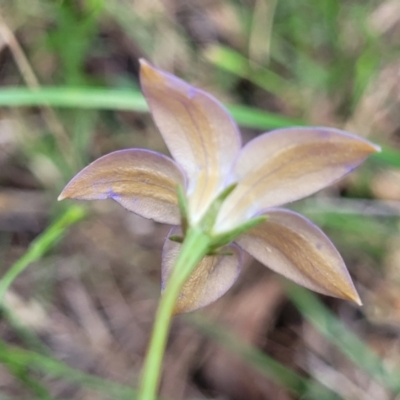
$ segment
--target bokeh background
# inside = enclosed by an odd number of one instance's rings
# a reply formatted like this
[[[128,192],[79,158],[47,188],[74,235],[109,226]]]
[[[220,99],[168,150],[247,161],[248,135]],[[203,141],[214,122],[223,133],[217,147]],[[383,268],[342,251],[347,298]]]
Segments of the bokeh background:
[[[56,198],[69,179],[87,163],[113,150],[132,147],[148,148],[168,154],[147,110],[138,85],[138,58],[142,57],[208,91],[227,104],[240,125],[245,142],[267,130],[294,125],[323,125],[349,130],[379,143],[384,149],[340,183],[292,206],[320,225],[342,253],[364,303],[363,307],[311,293],[287,282],[249,259],[239,280],[225,296],[204,310],[175,318],[165,359],[161,393],[165,399],[287,400],[291,399],[340,400],[400,400],[400,2],[396,0],[181,0],[0,0],[0,277],[0,399],[133,399],[159,295],[161,248],[169,228],[129,213],[111,201],[57,203]]]

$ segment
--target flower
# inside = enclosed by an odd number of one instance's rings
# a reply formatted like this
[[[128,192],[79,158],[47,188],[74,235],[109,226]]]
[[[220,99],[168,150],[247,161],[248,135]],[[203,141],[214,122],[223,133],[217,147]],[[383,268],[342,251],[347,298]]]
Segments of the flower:
[[[196,267],[183,287],[175,311],[186,312],[205,306],[218,298],[232,286],[239,274],[243,250],[270,268],[301,285],[321,293],[361,303],[341,256],[324,233],[310,221],[297,213],[276,207],[310,195],[343,177],[380,148],[366,140],[336,129],[301,127],[277,130],[260,135],[242,148],[239,131],[231,116],[215,98],[168,73],[154,67],[141,60],[141,86],[155,122],[162,135],[173,158],[146,149],[129,149],[113,152],[93,162],[74,177],[61,193],[59,200],[69,198],[88,200],[112,198],[130,211],[158,222],[179,226],[183,220],[182,228],[173,227],[168,238],[185,233],[187,226],[201,226],[208,217],[207,234],[217,238],[226,238],[217,243],[229,245],[204,257]],[[166,239],[163,252],[162,273],[163,288],[168,280],[181,245],[175,241]],[[181,204],[177,190],[183,186],[188,205]]]

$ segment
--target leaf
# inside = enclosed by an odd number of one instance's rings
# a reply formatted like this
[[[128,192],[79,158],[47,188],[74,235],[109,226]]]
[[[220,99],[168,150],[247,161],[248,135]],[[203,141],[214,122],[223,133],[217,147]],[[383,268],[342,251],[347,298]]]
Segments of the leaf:
[[[5,293],[19,275],[32,263],[40,259],[48,251],[53,248],[67,231],[68,227],[76,223],[85,217],[85,212],[81,207],[73,206],[69,208],[32,242],[26,252],[16,261],[7,270],[2,277],[0,283],[0,312]]]
[[[357,366],[362,370],[366,371],[375,381],[380,383],[393,392],[394,395],[398,397],[400,393],[400,371],[397,364],[388,362],[389,357],[386,355],[382,356],[373,345],[361,340],[359,331],[354,332],[346,323],[342,321],[329,310],[314,294],[299,287],[288,283],[285,288],[286,292],[288,296],[306,319],[328,340],[333,344]]]

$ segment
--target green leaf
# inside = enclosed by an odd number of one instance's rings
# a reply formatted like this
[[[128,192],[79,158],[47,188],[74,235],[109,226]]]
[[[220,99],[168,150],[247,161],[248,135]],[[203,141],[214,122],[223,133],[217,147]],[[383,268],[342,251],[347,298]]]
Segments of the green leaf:
[[[57,244],[64,234],[68,227],[82,219],[85,215],[85,212],[83,208],[76,206],[72,206],[40,235],[33,241],[23,256],[16,261],[4,275],[0,282],[0,305],[1,305],[6,291],[16,278],[33,262],[39,259],[49,250]]]
[[[45,105],[55,107],[98,109],[133,110],[143,112],[148,110],[147,105],[141,93],[137,91],[129,90],[130,91],[89,88],[57,87],[49,87],[36,90],[32,90],[20,87],[14,87],[0,90],[0,106],[41,106]]]
[[[312,400],[337,400],[342,398],[318,382],[314,382],[302,376],[291,370],[258,349],[244,342],[233,333],[224,328],[214,321],[211,321],[199,314],[193,314],[186,316],[190,323],[195,325],[200,331],[215,341],[230,352],[236,355],[242,360],[259,372],[287,390],[305,399]]]
[[[382,151],[379,153],[374,154],[371,158],[373,160],[379,163],[387,165],[391,167],[398,168],[400,168],[400,151],[392,148],[388,146],[382,146]]]
[[[61,379],[78,385],[83,386],[97,390],[114,396],[109,398],[122,399],[134,399],[136,393],[135,389],[115,383],[106,379],[85,373],[67,365],[55,359],[33,352],[21,349],[17,347],[8,345],[4,342],[0,340],[0,363],[8,363],[15,369],[28,367],[36,371],[45,373],[54,378]]]
[[[361,369],[369,373],[371,377],[398,395],[400,392],[400,371],[393,368],[387,368],[384,364],[383,360],[375,353],[347,327],[329,310],[318,300],[317,296],[305,289],[293,284],[287,283],[287,288],[286,293],[306,319],[327,339],[336,346],[351,360]]]
[[[102,109],[123,110],[141,112],[147,112],[148,108],[144,98],[139,91],[97,88],[48,87],[36,90],[18,87],[9,87],[11,88],[0,89],[0,106],[14,107],[29,106],[46,106],[66,108],[97,109]],[[303,124],[301,121],[291,119],[281,115],[261,110],[239,105],[232,105],[227,107],[238,123],[243,126],[259,129],[269,129]]]
[[[216,66],[237,76],[247,79],[256,85],[280,97],[284,93],[288,91],[293,91],[294,86],[293,83],[268,69],[260,68],[253,68],[250,63],[249,60],[239,53],[232,49],[224,46],[215,45],[208,48],[205,53],[205,56],[207,60]]]

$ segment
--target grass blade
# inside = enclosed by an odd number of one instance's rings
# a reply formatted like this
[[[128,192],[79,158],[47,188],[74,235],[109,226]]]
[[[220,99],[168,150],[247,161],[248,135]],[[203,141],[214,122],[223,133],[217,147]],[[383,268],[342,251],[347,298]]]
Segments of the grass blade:
[[[337,400],[342,398],[318,382],[312,381],[296,373],[254,347],[244,342],[234,334],[230,332],[225,328],[199,315],[187,316],[191,324],[192,322],[200,331],[218,343],[232,353],[238,356],[250,366],[292,393],[310,400],[312,399]]]
[[[104,89],[100,88],[85,88],[51,87],[43,88],[33,91],[26,88],[13,87],[0,90],[0,106],[14,107],[27,106],[37,106],[48,105],[54,107],[70,108],[93,109],[102,109],[123,110],[141,112],[147,112],[148,108],[144,98],[140,92],[132,90]],[[296,121],[281,115],[239,105],[227,106],[239,124],[247,127],[259,129],[268,129],[302,124],[300,121]]]
[[[396,394],[400,394],[400,371],[387,369],[381,359],[362,341],[353,333],[329,310],[323,305],[313,293],[296,285],[288,284],[288,288],[286,292],[288,296],[306,319],[326,338],[335,345],[350,359],[361,369],[367,372],[376,380],[392,391]]]
[[[279,75],[268,69],[258,68],[253,68],[250,64],[248,59],[236,51],[230,48],[218,45],[215,45],[208,48],[205,54],[206,59],[212,64],[223,70],[233,74],[241,78],[247,79],[254,84],[267,91],[281,97],[283,93],[289,92],[293,92],[294,84]]]
[[[5,274],[0,282],[0,305],[2,304],[5,293],[10,286],[17,277],[21,273],[27,268],[29,264],[39,259],[59,241],[65,233],[67,228],[73,224],[81,220],[85,216],[85,212],[83,208],[76,206],[72,206],[66,210],[64,214],[60,217],[32,242],[25,254],[15,262]]]
[[[80,386],[83,386],[115,396],[119,399],[134,399],[136,393],[135,389],[98,377],[82,372],[59,361],[36,353],[18,348],[14,346],[9,346],[0,340],[0,362],[11,364],[15,368],[31,368],[37,371],[48,374],[50,376],[67,381]]]

